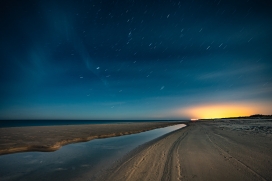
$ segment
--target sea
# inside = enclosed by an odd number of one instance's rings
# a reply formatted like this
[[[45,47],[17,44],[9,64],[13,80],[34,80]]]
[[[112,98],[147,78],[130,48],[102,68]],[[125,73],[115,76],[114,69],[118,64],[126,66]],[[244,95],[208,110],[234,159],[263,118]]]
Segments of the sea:
[[[17,127],[36,126],[49,126],[68,125],[75,125],[94,124],[118,124],[123,123],[142,122],[174,122],[172,121],[178,122],[185,123],[183,122],[188,122],[188,120],[9,120],[3,121],[4,120],[0,121],[0,128],[7,127]]]

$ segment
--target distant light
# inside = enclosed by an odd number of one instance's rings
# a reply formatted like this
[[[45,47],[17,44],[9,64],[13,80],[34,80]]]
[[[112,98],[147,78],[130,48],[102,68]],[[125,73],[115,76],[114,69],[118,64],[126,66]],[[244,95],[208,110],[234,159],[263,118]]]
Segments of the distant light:
[[[81,79],[83,79],[82,75],[80,78]]]
[[[96,68],[97,70],[101,68],[99,67]]]
[[[197,121],[199,119],[192,118],[191,121]]]
[[[213,119],[218,118],[235,117],[244,116],[254,114],[254,112],[259,112],[261,111],[257,111],[254,104],[232,102],[234,103],[209,103],[200,105],[196,105],[191,107],[184,108],[178,112],[181,115],[187,115],[191,117],[192,118],[191,120],[196,118],[201,119]]]

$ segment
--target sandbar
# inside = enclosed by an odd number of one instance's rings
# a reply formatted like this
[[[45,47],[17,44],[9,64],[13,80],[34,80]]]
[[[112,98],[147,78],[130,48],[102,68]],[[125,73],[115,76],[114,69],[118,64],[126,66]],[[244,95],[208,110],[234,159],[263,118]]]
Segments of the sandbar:
[[[119,136],[143,132],[154,129],[173,125],[182,123],[180,122],[137,122],[132,122],[130,123],[104,124],[73,125],[57,126],[41,126],[19,127],[0,128],[0,155],[8,154],[12,153],[32,151],[44,151],[42,152],[56,151],[64,145],[70,144],[72,143],[89,141],[93,139],[104,138]]]

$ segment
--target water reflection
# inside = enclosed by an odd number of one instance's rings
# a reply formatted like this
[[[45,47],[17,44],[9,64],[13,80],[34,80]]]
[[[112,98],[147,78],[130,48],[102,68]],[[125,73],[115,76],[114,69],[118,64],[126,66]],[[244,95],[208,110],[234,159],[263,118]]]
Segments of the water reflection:
[[[26,181],[35,180],[74,180],[94,177],[101,169],[105,169],[115,161],[120,158],[133,149],[142,144],[170,132],[181,128],[187,125],[183,124],[153,130],[136,134],[110,138],[93,140],[88,142],[71,144],[63,147],[59,150],[54,152],[30,152],[13,154],[0,156],[0,176],[1,180],[28,180]]]

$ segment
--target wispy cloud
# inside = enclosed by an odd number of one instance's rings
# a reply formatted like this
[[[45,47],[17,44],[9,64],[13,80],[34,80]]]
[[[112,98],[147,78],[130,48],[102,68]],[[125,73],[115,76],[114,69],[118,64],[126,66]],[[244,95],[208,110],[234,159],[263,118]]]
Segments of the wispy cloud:
[[[261,65],[259,64],[257,65],[253,65],[230,70],[215,71],[210,73],[202,74],[198,76],[197,77],[198,80],[202,80],[211,79],[221,78],[228,77],[228,78],[234,76],[241,76],[253,73],[260,72],[267,68],[265,65]]]

